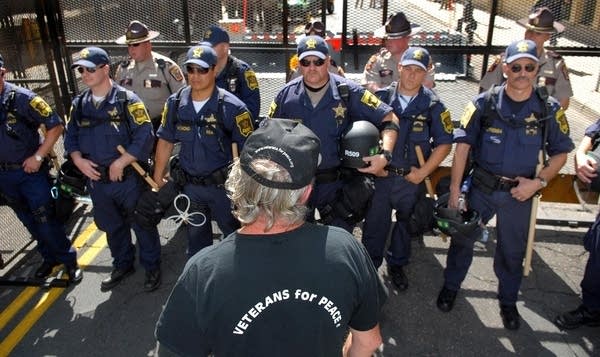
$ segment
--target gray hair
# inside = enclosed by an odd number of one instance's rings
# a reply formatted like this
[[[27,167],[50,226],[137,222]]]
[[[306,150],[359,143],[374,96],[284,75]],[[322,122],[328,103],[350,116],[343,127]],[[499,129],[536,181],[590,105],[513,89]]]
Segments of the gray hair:
[[[262,216],[266,219],[265,231],[271,229],[277,220],[281,220],[291,225],[303,222],[308,210],[307,206],[299,201],[303,193],[307,190],[308,186],[297,190],[285,189],[278,189],[265,186],[257,182],[241,168],[240,161],[236,159],[225,183],[225,187],[233,205],[233,214],[243,225],[252,223]],[[257,174],[274,181],[283,182],[291,182],[291,178],[288,172],[277,163],[264,159],[256,159],[250,165]]]

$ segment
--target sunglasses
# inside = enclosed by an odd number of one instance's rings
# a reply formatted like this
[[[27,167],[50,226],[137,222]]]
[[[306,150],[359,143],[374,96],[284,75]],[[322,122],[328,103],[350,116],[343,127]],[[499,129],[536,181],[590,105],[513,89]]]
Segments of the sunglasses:
[[[302,67],[308,67],[312,64],[318,67],[322,66],[325,62],[325,60],[323,59],[310,60],[306,59],[303,59],[299,61],[299,62]]]
[[[210,68],[205,68],[197,66],[186,66],[186,70],[188,74],[196,74],[196,73],[200,74],[204,74],[208,73]]]
[[[536,67],[536,65],[534,64],[527,64],[524,66],[523,66],[519,64],[515,64],[514,66],[513,64],[510,68],[513,73],[519,73],[524,68],[526,72],[532,73],[531,72],[535,71]]]
[[[77,67],[77,71],[81,74],[83,74],[85,70],[86,71],[89,73],[95,73],[97,70],[98,69],[102,68],[106,65],[104,64],[101,65],[97,67],[87,67],[81,66]]]
[[[131,47],[137,47],[144,43],[148,42],[149,41],[146,41],[142,42],[133,44],[129,44],[126,46]]]

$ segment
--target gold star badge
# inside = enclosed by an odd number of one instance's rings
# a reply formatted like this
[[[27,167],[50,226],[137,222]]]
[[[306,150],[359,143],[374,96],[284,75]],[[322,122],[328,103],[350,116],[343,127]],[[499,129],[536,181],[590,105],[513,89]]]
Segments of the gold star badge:
[[[193,57],[196,58],[200,58],[202,56],[203,50],[202,48],[198,47],[199,48],[195,48],[193,52]]]
[[[529,50],[528,43],[525,41],[521,41],[517,44],[517,48],[518,52],[527,52]]]
[[[314,49],[316,48],[317,42],[316,40],[311,38],[312,39],[310,39],[306,41],[306,45],[308,49]]]
[[[210,38],[212,32],[211,30],[207,30],[204,35],[204,39],[206,40]]]
[[[413,54],[413,58],[417,60],[421,60],[423,56],[423,51],[419,50],[415,50]]]
[[[87,58],[89,55],[89,50],[86,48],[84,48],[80,53],[80,57],[83,58]]]
[[[335,116],[334,118],[336,119],[339,117],[343,119],[344,117],[345,119],[345,115],[347,108],[346,108],[340,103],[338,103],[338,107],[332,108],[333,112],[334,110]]]

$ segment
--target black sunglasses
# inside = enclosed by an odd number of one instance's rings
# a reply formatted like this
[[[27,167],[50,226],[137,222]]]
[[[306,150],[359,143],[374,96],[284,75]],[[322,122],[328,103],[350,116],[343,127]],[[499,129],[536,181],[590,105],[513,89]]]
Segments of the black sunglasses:
[[[524,66],[523,66],[519,64],[515,64],[510,67],[510,68],[513,73],[519,73],[524,68],[526,72],[531,72],[535,71],[536,67],[536,65],[534,64],[527,64]]]
[[[204,74],[208,73],[210,68],[205,68],[197,66],[188,66],[190,65],[186,66],[186,70],[188,74],[196,74],[194,73]]]
[[[312,61],[307,59],[303,59],[299,61],[300,65],[304,67],[308,67],[312,64],[311,63],[318,67],[322,66],[325,62],[325,59],[319,59],[321,58]]]
[[[81,74],[83,74],[84,71],[86,71],[89,73],[95,73],[97,70],[98,69],[102,68],[106,65],[104,64],[101,65],[96,67],[87,67],[81,66],[77,67],[77,71]]]

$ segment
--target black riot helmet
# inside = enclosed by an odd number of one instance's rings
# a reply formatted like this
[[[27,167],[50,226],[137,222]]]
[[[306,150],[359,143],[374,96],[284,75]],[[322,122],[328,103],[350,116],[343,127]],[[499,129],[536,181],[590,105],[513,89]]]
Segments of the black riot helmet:
[[[364,157],[375,155],[380,152],[380,133],[376,126],[367,121],[353,121],[350,125],[343,136],[340,144],[341,166],[349,168],[362,168],[368,165],[361,159]]]
[[[87,195],[86,183],[87,179],[86,177],[77,167],[71,160],[66,160],[61,166],[58,176],[57,181],[57,186],[60,191],[70,196],[76,195],[83,196]]]
[[[434,213],[433,213],[436,224],[442,233],[453,237],[458,234],[462,237],[470,237],[475,230],[479,228],[480,216],[476,210],[470,209],[464,212],[461,212],[457,209],[448,208],[449,193],[445,193],[438,198],[434,207]]]

